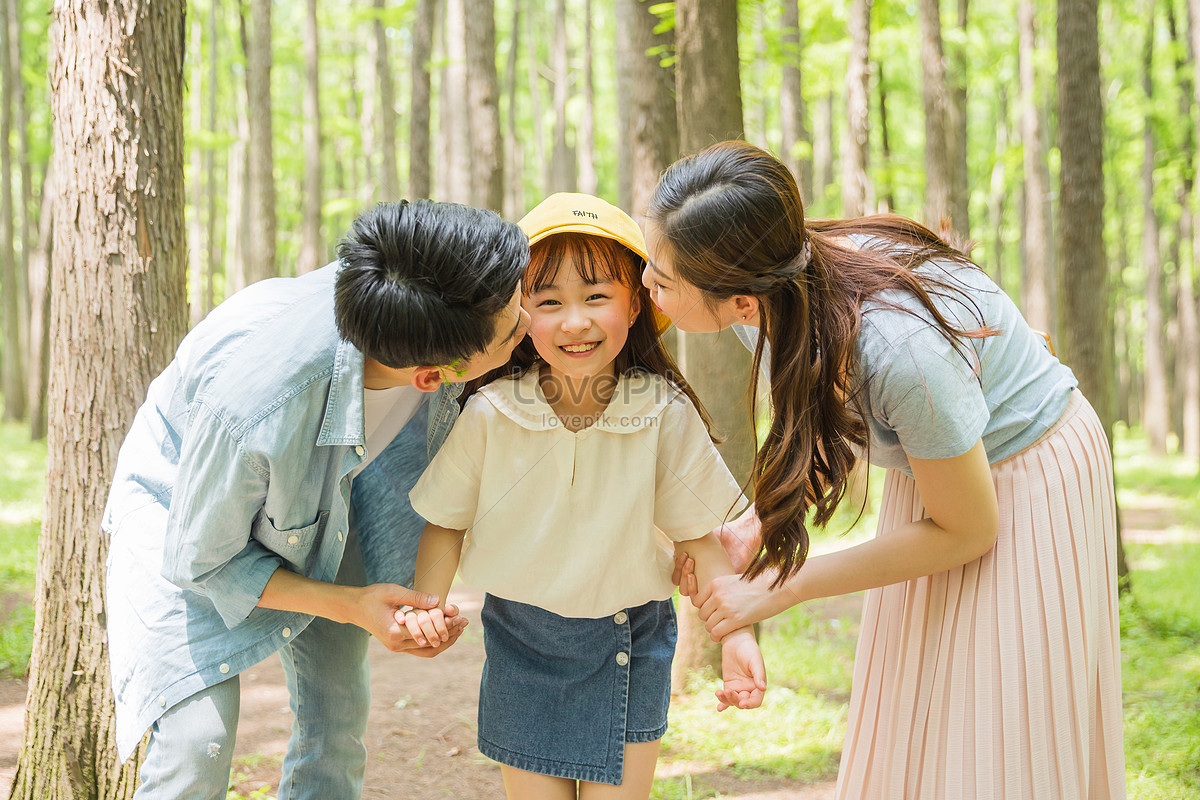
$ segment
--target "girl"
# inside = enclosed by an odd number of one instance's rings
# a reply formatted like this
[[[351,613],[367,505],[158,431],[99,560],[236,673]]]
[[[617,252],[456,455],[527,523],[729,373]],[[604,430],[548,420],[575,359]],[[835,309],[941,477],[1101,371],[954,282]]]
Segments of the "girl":
[[[648,209],[646,231],[650,257],[644,278],[654,301],[684,332],[734,328],[769,373],[774,420],[754,466],[756,505],[727,538],[730,552],[755,553],[743,579],[721,578],[692,596],[713,636],[771,616],[801,601],[867,589],[837,792],[839,798],[1124,798],[1124,780],[1112,469],[1105,433],[1070,371],[1050,354],[1007,297],[974,264],[923,226],[895,216],[806,223],[795,181],[782,162],[743,142],[725,142],[678,162],[663,174]],[[859,454],[888,469],[877,537],[869,542],[807,560],[806,513],[820,526],[829,520]]]
[[[451,435],[410,495],[414,509],[429,521],[418,550],[416,588],[445,597],[457,566],[467,581],[488,591],[482,613],[487,659],[481,684],[478,739],[481,752],[501,763],[507,793],[514,798],[648,798],[660,740],[665,731],[675,633],[671,554],[656,541],[655,525],[673,542],[686,541],[702,580],[734,572],[714,530],[745,501],[713,446],[703,412],[663,346],[640,275],[646,252],[639,229],[627,215],[596,197],[561,193],[547,199],[520,222],[531,242],[531,261],[523,279],[523,305],[530,316],[529,338],[516,350],[507,375],[485,386],[468,401]],[[750,626],[739,626],[723,636],[723,681],[718,708],[759,706],[765,686],[762,660]],[[438,644],[448,636],[441,612],[408,612],[405,621],[416,639]]]

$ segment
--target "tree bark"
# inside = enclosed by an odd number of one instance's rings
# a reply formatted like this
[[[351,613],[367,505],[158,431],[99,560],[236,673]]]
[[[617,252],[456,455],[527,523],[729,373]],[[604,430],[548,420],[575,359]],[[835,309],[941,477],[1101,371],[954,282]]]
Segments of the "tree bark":
[[[203,149],[202,166],[207,203],[206,224],[206,253],[207,261],[203,299],[203,310],[205,315],[215,306],[215,276],[222,263],[217,234],[217,187],[214,149],[210,146]],[[217,12],[219,0],[210,0],[208,17],[209,73],[207,117],[207,128],[210,142],[216,141],[218,125],[217,106],[218,82]]]
[[[525,214],[525,204],[523,183],[524,167],[524,150],[521,139],[518,135],[517,116],[517,74],[520,50],[522,42],[521,35],[522,16],[520,0],[513,0],[513,7],[510,43],[505,75],[507,114],[507,134],[505,138],[505,151],[506,173],[509,177],[506,182],[504,217],[511,220],[519,219]]]
[[[151,379],[165,367],[186,328],[183,120],[184,3],[114,0],[102,6],[88,0],[58,0],[50,32],[55,194],[50,395],[53,399],[48,447],[47,490],[35,599],[36,618],[24,736],[10,796],[24,800],[131,797],[139,758],[118,767],[114,741],[112,696],[105,648],[104,571],[108,541],[98,527],[119,446]]]
[[[470,205],[473,199],[472,186],[471,159],[473,135],[467,99],[466,0],[446,0],[445,47],[445,64],[439,99],[442,123],[438,137],[446,144],[444,163],[446,179],[444,185],[438,188],[439,199]]]
[[[782,37],[784,57],[780,103],[782,145],[781,150],[785,161],[796,177],[805,203],[810,204],[813,200],[813,176],[812,139],[807,124],[807,116],[802,93],[802,66],[803,40],[800,25],[798,0],[783,0]]]
[[[251,32],[247,56],[246,73],[250,138],[249,149],[249,179],[251,202],[250,236],[253,248],[246,263],[247,283],[279,275],[276,260],[276,234],[275,187],[273,174],[272,111],[271,85],[272,45],[271,0],[251,0]]]
[[[712,143],[744,135],[738,57],[736,0],[676,0],[676,74],[680,146],[683,153],[695,153]],[[735,337],[728,334],[680,334],[678,347],[680,367],[712,415],[715,427],[727,437],[718,449],[735,477],[742,483],[750,476],[756,444],[749,411],[747,381],[730,378],[750,374],[750,356]],[[688,670],[711,666],[719,669],[721,651],[709,639],[693,610],[688,607],[680,617],[679,645],[673,667],[673,686],[681,690]]]
[[[923,72],[922,95],[925,122],[924,165],[926,174],[925,211],[926,222],[936,231],[947,232],[958,222],[951,219],[951,154],[948,147],[949,97],[946,79],[942,41],[939,0],[918,0],[918,15],[920,24],[922,68]]]
[[[547,193],[564,192],[578,191],[578,181],[576,156],[567,138],[568,123],[567,116],[567,106],[569,98],[569,42],[567,37],[565,0],[557,0],[555,6],[555,33],[552,45],[554,81],[554,137],[546,179]]]
[[[954,230],[964,240],[969,239],[971,234],[970,217],[970,187],[968,161],[967,104],[968,64],[967,52],[969,0],[957,0],[957,21],[958,37],[949,47],[949,62],[953,68],[948,79],[947,132],[947,149],[950,168],[950,207]]]
[[[1025,206],[1022,246],[1024,270],[1022,284],[1022,312],[1031,326],[1050,335],[1056,334],[1054,273],[1051,234],[1049,197],[1050,192],[1045,140],[1043,136],[1038,110],[1035,65],[1036,52],[1035,5],[1033,0],[1020,0],[1018,11],[1020,36],[1019,47],[1020,98],[1025,191]],[[1063,212],[1063,220],[1071,219]]]
[[[1005,157],[1009,144],[1008,111],[1008,95],[1006,89],[1001,88],[997,100],[995,153],[990,185],[989,212],[992,234],[992,244],[988,267],[994,281],[1002,288],[1005,277],[1005,253],[1004,230],[1005,201],[1007,196]]]
[[[1145,118],[1143,132],[1143,159],[1141,176],[1143,195],[1143,267],[1145,274],[1145,329],[1143,337],[1144,383],[1143,421],[1150,452],[1165,454],[1168,423],[1168,394],[1164,345],[1163,272],[1160,249],[1160,225],[1154,202],[1155,181],[1154,174],[1156,144],[1152,118],[1149,114]],[[1155,0],[1146,0],[1146,26],[1143,53],[1143,89],[1148,103],[1153,100],[1153,59],[1156,7]]]
[[[307,0],[304,33],[305,83],[303,102],[302,132],[304,155],[304,191],[301,229],[301,246],[296,267],[297,275],[306,273],[324,265],[326,253],[322,235],[323,175],[321,137],[321,112],[319,82],[319,36],[317,0]]]
[[[822,201],[829,186],[833,183],[834,169],[835,138],[834,125],[834,93],[831,91],[822,96],[818,105],[814,141],[814,201]]]
[[[674,31],[654,33],[658,20],[643,0],[617,0],[619,95],[629,100],[621,106],[626,109],[627,121],[621,126],[622,151],[628,160],[620,169],[623,174],[628,173],[628,196],[621,198],[621,204],[637,218],[644,213],[660,174],[680,154],[679,135],[675,98],[675,72],[673,67],[662,67],[660,54],[674,46]]]
[[[1064,276],[1061,313],[1063,318],[1060,355],[1079,378],[1081,390],[1093,405],[1111,441],[1113,418],[1113,343],[1111,297],[1103,239],[1104,176],[1103,171],[1104,119],[1100,88],[1100,62],[1097,0],[1059,0],[1057,30],[1059,147],[1061,155],[1060,182],[1060,213],[1065,224],[1058,225],[1059,262]],[[1118,572],[1124,586],[1128,585],[1128,567],[1118,529]]]
[[[547,163],[546,147],[541,96],[541,80],[539,74],[539,55],[537,31],[535,17],[538,6],[531,3],[526,12],[526,37],[530,105],[533,124],[534,153],[543,187],[545,187],[545,172]]]
[[[577,132],[578,169],[579,175],[579,190],[584,193],[594,195],[598,193],[598,179],[596,171],[595,132],[595,101],[592,27],[593,23],[592,0],[584,0],[584,13],[583,17],[585,30],[583,67],[584,106],[582,119]]]
[[[250,282],[248,271],[251,228],[251,202],[249,153],[250,129],[248,105],[247,84],[231,66],[231,82],[237,129],[237,135],[230,147],[228,155],[228,180],[226,204],[226,296],[232,295]],[[244,7],[240,0],[236,4],[239,38],[243,54],[248,56],[250,46]]]
[[[842,195],[843,217],[858,217],[864,215],[871,204],[871,188],[867,169],[868,165],[870,120],[869,105],[869,59],[871,0],[853,0],[849,12],[849,23],[851,43],[846,79],[847,125],[842,146]]]
[[[415,13],[411,62],[411,86],[409,184],[410,199],[425,198],[431,195],[431,168],[430,123],[431,77],[429,64],[431,56],[436,10],[436,0],[418,0]]]
[[[396,102],[394,80],[391,68],[386,28],[383,18],[386,8],[386,0],[374,0],[375,15],[372,21],[372,32],[374,41],[375,75],[378,83],[377,132],[377,148],[380,156],[379,169],[379,183],[375,199],[379,201],[395,201],[401,197],[397,156],[396,113],[395,106]]]
[[[496,67],[495,0],[471,0],[470,13],[465,16],[467,98],[472,150],[470,160],[472,195],[471,204],[498,212],[504,209],[504,151],[499,118],[499,84]]]
[[[55,197],[52,180],[52,171],[49,167],[43,180],[38,242],[29,262],[31,312],[30,339],[30,351],[31,378],[29,382],[29,415],[31,440],[41,440],[47,437],[47,386],[49,378],[50,322],[50,300],[53,283],[51,269],[53,238],[53,209]]]
[[[878,94],[878,110],[882,159],[884,167],[885,182],[882,191],[882,202],[888,211],[895,209],[894,181],[891,170],[892,154],[890,140],[887,109],[887,85],[885,79],[882,61],[877,61],[875,67],[877,76]]]
[[[187,222],[188,246],[188,270],[187,291],[190,326],[196,324],[204,317],[203,298],[207,260],[205,256],[204,231],[205,188],[201,180],[203,167],[202,156],[205,146],[194,144],[190,149],[190,168],[194,179],[187,188],[191,217]],[[191,130],[198,131],[203,129],[204,71],[203,59],[196,58],[190,65],[190,74],[188,84],[188,124]],[[202,23],[198,20],[187,20],[186,26],[190,40],[189,52],[200,53],[203,43]]]
[[[0,80],[3,84],[3,96],[0,100],[0,284],[3,290],[3,350],[1,363],[3,376],[0,388],[3,392],[3,419],[7,421],[25,420],[27,395],[26,372],[27,348],[25,344],[27,325],[22,313],[22,306],[28,302],[25,275],[16,258],[14,222],[11,139],[12,115],[12,87],[14,80],[10,56],[11,45],[7,21],[9,13],[8,4],[17,0],[3,0],[4,6],[0,15]]]

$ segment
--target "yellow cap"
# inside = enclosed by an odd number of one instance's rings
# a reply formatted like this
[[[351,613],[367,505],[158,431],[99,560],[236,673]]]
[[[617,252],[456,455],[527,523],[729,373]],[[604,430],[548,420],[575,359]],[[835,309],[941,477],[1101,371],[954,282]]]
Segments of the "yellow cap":
[[[579,193],[557,193],[545,199],[521,219],[519,225],[529,238],[531,246],[551,235],[563,233],[578,233],[597,236],[615,240],[646,260],[648,256],[642,232],[632,218],[619,208],[595,196]],[[671,325],[670,319],[654,309],[656,329],[661,333]]]

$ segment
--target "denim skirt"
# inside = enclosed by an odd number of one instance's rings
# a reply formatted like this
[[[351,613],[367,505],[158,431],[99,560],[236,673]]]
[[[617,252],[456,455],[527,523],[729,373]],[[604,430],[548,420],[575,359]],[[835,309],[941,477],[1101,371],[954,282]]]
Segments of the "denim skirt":
[[[530,772],[583,781],[621,785],[625,744],[656,741],[665,734],[670,696],[670,671],[677,635],[675,612],[671,600],[655,601],[601,618],[569,618],[529,605],[488,595],[482,611],[486,658],[481,682],[478,721],[479,751],[497,762]]]

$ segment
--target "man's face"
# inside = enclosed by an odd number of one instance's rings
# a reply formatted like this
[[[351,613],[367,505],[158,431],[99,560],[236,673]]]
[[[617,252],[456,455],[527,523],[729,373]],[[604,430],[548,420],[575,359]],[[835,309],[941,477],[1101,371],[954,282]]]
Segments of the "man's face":
[[[522,340],[529,330],[530,318],[528,314],[521,306],[521,295],[519,285],[506,308],[495,317],[495,336],[485,351],[470,358],[443,367],[443,379],[451,383],[467,382],[505,364],[509,359],[514,349]]]

